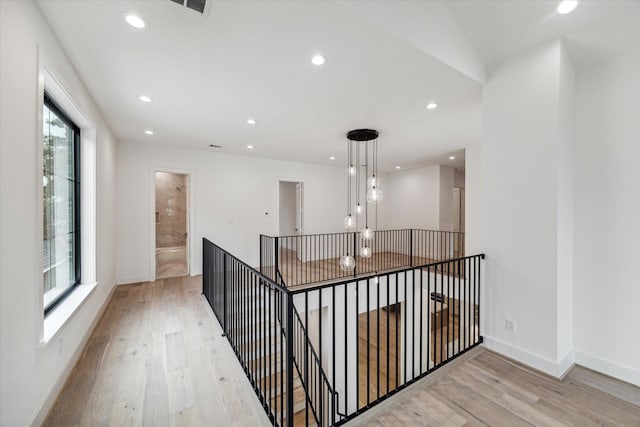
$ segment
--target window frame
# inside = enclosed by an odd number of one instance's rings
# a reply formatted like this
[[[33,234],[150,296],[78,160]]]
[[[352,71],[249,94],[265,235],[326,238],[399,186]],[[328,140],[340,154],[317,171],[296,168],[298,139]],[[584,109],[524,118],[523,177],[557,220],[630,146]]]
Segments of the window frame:
[[[43,307],[45,317],[57,307],[63,301],[82,283],[81,253],[81,225],[82,221],[81,214],[81,189],[82,185],[81,178],[81,129],[57,103],[53,97],[45,90],[44,95],[43,109],[48,108],[66,125],[73,129],[74,133],[73,143],[74,179],[74,202],[73,219],[74,227],[73,231],[75,235],[74,244],[74,255],[75,281],[47,305]],[[44,244],[44,229],[42,239]],[[44,296],[44,287],[41,290]],[[41,163],[45,160],[42,156]],[[44,203],[44,194],[42,200]],[[40,272],[44,275],[44,271]]]

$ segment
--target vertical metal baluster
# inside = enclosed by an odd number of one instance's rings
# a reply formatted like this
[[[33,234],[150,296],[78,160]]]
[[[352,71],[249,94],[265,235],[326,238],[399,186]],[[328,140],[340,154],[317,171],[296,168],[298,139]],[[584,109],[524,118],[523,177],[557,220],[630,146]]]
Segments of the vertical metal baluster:
[[[348,415],[348,397],[349,393],[348,384],[348,378],[347,374],[348,368],[348,362],[347,355],[349,354],[348,343],[348,308],[347,310],[348,302],[348,284],[344,284],[344,350],[344,364],[345,382],[344,392],[345,404],[345,409],[344,413]],[[356,334],[356,350],[358,346],[357,335],[357,331]],[[356,371],[358,361],[356,359]],[[357,305],[356,307],[356,316],[357,314]]]
[[[438,264],[440,268],[440,287],[441,299],[440,306],[441,304],[440,317],[440,355],[439,364],[441,364],[443,360],[444,352],[443,344],[444,342],[444,333],[443,329],[444,325],[444,298],[445,300],[444,291],[444,280],[442,268],[442,264]],[[448,311],[447,316],[448,318]]]
[[[319,323],[318,321],[319,339],[318,358],[319,360],[318,375],[321,379],[322,363],[322,344],[323,340],[322,329],[322,289],[318,289],[318,309]],[[319,398],[320,396],[319,409],[319,416],[320,426],[324,425],[323,424],[323,395],[320,391]]]
[[[376,276],[377,294],[376,302],[377,310],[376,308],[377,322],[376,336],[377,340],[377,397],[375,398],[380,399],[380,287],[379,280],[380,280],[378,276]]]
[[[360,408],[359,392],[360,386],[359,375],[360,371],[359,366],[359,342],[360,344],[359,335],[359,282],[355,281],[356,292],[355,294],[356,302],[355,306],[356,308],[355,312],[356,320],[356,338],[355,342],[356,354],[356,386],[356,411]]]
[[[335,306],[335,292],[336,286],[332,286],[332,386],[335,391],[336,387],[336,365],[335,363],[336,359],[335,355],[336,335],[336,330],[335,323],[336,319]],[[333,403],[331,413],[331,424],[335,424],[335,400],[331,399]],[[344,366],[346,370],[346,363]],[[346,300],[345,305],[346,307]]]
[[[395,283],[395,298],[396,302],[395,313],[395,344],[396,366],[395,387],[397,390],[400,376],[399,363],[400,358],[399,355],[399,345],[398,341],[399,335],[399,326],[398,324],[400,319],[401,313],[398,312],[401,308],[399,300],[398,273],[394,273]]]
[[[433,351],[431,345],[434,334],[432,334],[432,327],[431,323],[432,315],[432,307],[431,298],[430,285],[431,267],[427,267],[427,305],[428,309],[427,314],[427,360],[427,371],[431,370],[430,369],[431,351]],[[434,306],[434,313],[435,311],[435,304]]]
[[[419,291],[420,298],[419,311],[419,374],[421,375],[423,372],[423,366],[422,362],[423,358],[422,352],[423,348],[423,299],[424,295],[423,286],[423,276],[424,274],[421,268],[419,271],[420,282]]]
[[[404,289],[404,322],[403,333],[404,337],[403,344],[404,342],[403,356],[403,360],[404,380],[403,384],[407,384],[407,377],[408,373],[407,366],[407,354],[408,340],[407,341],[408,310],[407,283],[406,278],[406,272],[403,272],[404,279],[403,283]]]
[[[305,382],[308,390],[310,389],[309,374],[309,368],[308,363],[309,359],[308,348],[308,327],[309,329],[308,314],[309,309],[308,302],[308,291],[305,290],[304,294],[305,296],[304,300],[305,302],[305,319],[304,338],[305,364],[304,362],[305,378]],[[308,401],[305,400],[305,421],[308,425],[309,415],[309,408]]]
[[[415,318],[416,320],[415,311],[415,270],[412,270],[412,315],[411,319],[412,329],[412,351],[411,355],[412,367],[412,374],[411,379],[415,378],[415,356],[416,352],[415,347]]]
[[[370,286],[369,277],[366,280],[366,332],[367,354],[367,367],[366,376],[367,392],[367,406],[370,402],[370,289],[369,284]]]
[[[387,343],[386,347],[387,351],[386,358],[386,365],[387,387],[387,395],[389,392],[390,383],[389,385],[390,369],[390,359],[389,361],[390,353],[390,309],[391,311],[390,302],[390,289],[389,276],[388,274],[385,276],[386,280],[386,303],[387,307],[386,312],[387,316],[386,329],[386,333]]]

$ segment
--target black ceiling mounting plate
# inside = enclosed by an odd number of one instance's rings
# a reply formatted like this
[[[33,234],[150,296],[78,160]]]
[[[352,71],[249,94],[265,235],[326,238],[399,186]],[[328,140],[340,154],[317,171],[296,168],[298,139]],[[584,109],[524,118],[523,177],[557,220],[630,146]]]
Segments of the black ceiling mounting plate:
[[[357,129],[347,132],[347,138],[352,141],[368,141],[372,140],[377,139],[379,134],[378,131],[370,129]]]

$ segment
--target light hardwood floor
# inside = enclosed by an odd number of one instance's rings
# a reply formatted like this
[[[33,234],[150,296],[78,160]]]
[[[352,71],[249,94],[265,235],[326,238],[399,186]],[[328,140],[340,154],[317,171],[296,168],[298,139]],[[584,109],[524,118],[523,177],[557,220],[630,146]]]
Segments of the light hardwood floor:
[[[118,287],[105,312],[44,425],[53,426],[268,426],[269,422],[252,388],[201,293],[201,277],[184,277]],[[521,426],[526,425],[609,425],[640,426],[640,389],[579,367],[575,368],[563,381],[553,379],[482,348],[476,348],[348,423],[352,426],[485,425]]]
[[[269,422],[232,350],[221,329],[201,293],[201,277],[183,277],[131,285],[119,286],[99,323],[44,425],[53,426],[268,426]]]
[[[279,267],[282,278],[288,287],[292,287],[320,282],[342,281],[352,277],[340,269],[340,257],[330,258],[304,262],[299,259],[297,254],[294,250],[282,248],[279,254]],[[372,253],[371,258],[356,257],[357,269],[361,274],[371,274],[375,272],[382,272],[409,267],[409,258],[406,254],[391,252]],[[454,275],[464,277],[464,262],[451,262],[432,267],[431,271],[447,275],[450,269]],[[421,266],[439,261],[437,260],[423,257],[413,256],[413,266]],[[273,265],[264,266],[264,270],[267,274],[272,275]]]
[[[576,367],[561,382],[480,347],[471,351],[348,423],[349,427],[362,426],[392,427],[399,426],[592,426],[598,425],[640,426],[640,389],[581,367]]]

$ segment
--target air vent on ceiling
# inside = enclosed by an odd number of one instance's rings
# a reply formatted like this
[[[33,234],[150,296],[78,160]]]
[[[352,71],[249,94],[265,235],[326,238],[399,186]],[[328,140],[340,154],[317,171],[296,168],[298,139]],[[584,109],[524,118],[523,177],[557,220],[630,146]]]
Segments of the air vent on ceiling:
[[[199,13],[204,15],[206,10],[207,0],[170,0],[173,1],[173,2],[184,6]]]

